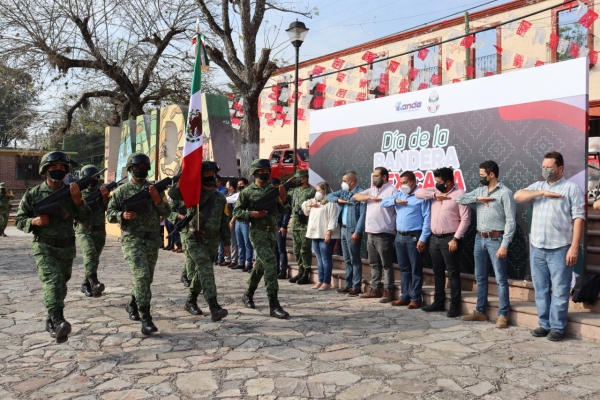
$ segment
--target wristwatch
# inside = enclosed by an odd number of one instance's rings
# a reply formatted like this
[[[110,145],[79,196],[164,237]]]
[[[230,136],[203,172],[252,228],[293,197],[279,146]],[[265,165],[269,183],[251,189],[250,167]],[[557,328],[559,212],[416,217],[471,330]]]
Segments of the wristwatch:
[[[452,240],[457,241],[455,242],[459,242],[462,240],[460,239],[455,237],[454,236]]]

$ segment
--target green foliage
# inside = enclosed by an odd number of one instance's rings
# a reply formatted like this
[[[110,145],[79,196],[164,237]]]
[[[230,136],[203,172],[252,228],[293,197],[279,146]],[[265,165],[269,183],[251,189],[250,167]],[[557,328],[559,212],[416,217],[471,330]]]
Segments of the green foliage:
[[[0,147],[7,147],[27,138],[27,129],[33,122],[36,115],[34,108],[37,102],[37,93],[33,85],[33,80],[31,76],[24,71],[10,68],[0,63]]]

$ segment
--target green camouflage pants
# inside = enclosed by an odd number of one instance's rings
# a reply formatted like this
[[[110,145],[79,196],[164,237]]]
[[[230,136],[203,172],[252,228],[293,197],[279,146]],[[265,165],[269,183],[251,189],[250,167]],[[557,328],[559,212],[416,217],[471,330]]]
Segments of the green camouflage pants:
[[[217,297],[217,292],[214,275],[213,261],[217,255],[219,243],[197,244],[193,236],[188,238],[187,243],[188,251],[192,259],[194,269],[189,292],[192,295],[197,295],[202,291],[206,301]]]
[[[7,224],[8,224],[9,214],[10,213],[0,213],[0,234],[2,234],[6,228]]]
[[[293,250],[295,257],[297,263],[299,267],[299,276],[303,276],[309,273],[311,269],[312,257],[312,242],[310,238],[306,238],[307,230],[293,230]]]
[[[88,277],[97,273],[99,263],[99,259],[106,241],[106,233],[99,231],[94,231],[90,232],[77,232],[76,236],[78,244],[81,249],[83,256],[85,277]]]
[[[182,231],[180,235],[182,246],[182,250],[186,257],[184,268],[185,273],[189,281],[191,281],[193,277],[195,267],[194,262],[192,257],[188,251],[188,243],[187,245],[188,240],[194,240],[192,235],[183,231]]]
[[[67,282],[71,279],[73,259],[76,257],[76,249],[74,245],[67,248],[59,248],[35,242],[32,245],[32,254],[36,262],[38,269],[38,274],[43,286],[44,305],[48,311],[62,309],[64,309],[64,300],[67,294]]]
[[[248,291],[255,291],[261,279],[264,275],[265,286],[268,294],[274,294],[278,291],[277,268],[274,252],[277,236],[277,232],[266,232],[256,229],[250,228],[249,237],[254,250],[257,254],[253,269],[248,280]]]
[[[133,235],[124,233],[121,237],[122,252],[123,252],[125,259],[131,270],[133,283],[132,294],[135,297],[138,308],[150,307],[151,295],[151,285],[153,281],[154,270],[157,262],[160,240],[158,236],[152,239],[143,239]]]

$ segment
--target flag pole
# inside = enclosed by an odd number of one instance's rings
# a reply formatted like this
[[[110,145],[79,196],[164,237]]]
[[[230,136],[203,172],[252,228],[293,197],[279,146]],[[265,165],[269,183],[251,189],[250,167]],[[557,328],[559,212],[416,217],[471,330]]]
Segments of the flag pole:
[[[199,47],[201,46],[200,40],[199,29],[199,18],[197,18],[196,23],[196,51],[199,51]],[[196,207],[197,219],[197,226],[196,228],[199,233],[200,228],[200,224],[199,205],[199,201]],[[200,134],[201,136],[202,134],[202,124],[199,124]],[[200,194],[202,190],[202,182],[200,182]],[[202,181],[202,176],[200,176],[200,181]],[[188,113],[192,111],[190,110],[189,109]],[[200,199],[201,201],[201,197],[200,195]]]

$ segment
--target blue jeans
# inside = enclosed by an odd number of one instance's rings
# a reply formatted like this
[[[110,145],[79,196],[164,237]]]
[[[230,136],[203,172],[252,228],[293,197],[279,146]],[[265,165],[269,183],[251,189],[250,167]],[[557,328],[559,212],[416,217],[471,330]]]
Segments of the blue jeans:
[[[288,261],[286,245],[286,236],[282,236],[281,232],[279,230],[277,236],[277,241],[274,253],[277,264],[278,272],[286,272],[288,268]]]
[[[353,243],[351,238],[353,233],[352,231],[342,226],[341,231],[341,243],[342,251],[346,267],[346,288],[349,289],[353,288],[357,290],[361,290],[362,276],[362,261],[360,253],[361,247],[361,240],[356,244]]]
[[[250,242],[249,233],[250,224],[240,221],[235,221],[235,228],[236,236],[238,247],[239,265],[245,265],[251,268],[253,265],[253,248]]]
[[[487,301],[488,297],[488,281],[490,261],[493,267],[495,276],[497,283],[500,306],[498,312],[498,316],[508,317],[509,307],[510,309],[509,291],[507,270],[508,258],[497,258],[496,254],[501,246],[503,234],[496,238],[484,238],[478,234],[476,234],[474,253],[475,265],[475,276],[477,284],[477,301],[476,310],[482,314],[486,314]]]
[[[413,231],[414,237],[397,234],[395,240],[395,244],[398,264],[401,272],[401,300],[410,301],[421,303],[422,299],[423,272],[422,261],[422,255],[418,252],[416,246],[422,231]]]
[[[333,250],[338,239],[331,239],[329,244],[325,243],[324,239],[312,239],[312,248],[316,256],[318,265],[318,282],[326,284],[331,284],[331,276],[333,267],[332,260]]]
[[[532,278],[535,291],[535,299],[539,320],[539,326],[546,330],[554,330],[564,335],[567,324],[567,315],[569,303],[570,287],[572,276],[572,268],[566,265],[566,255],[570,246],[566,246],[555,249],[549,249],[537,248],[531,245],[530,258],[530,262]]]

